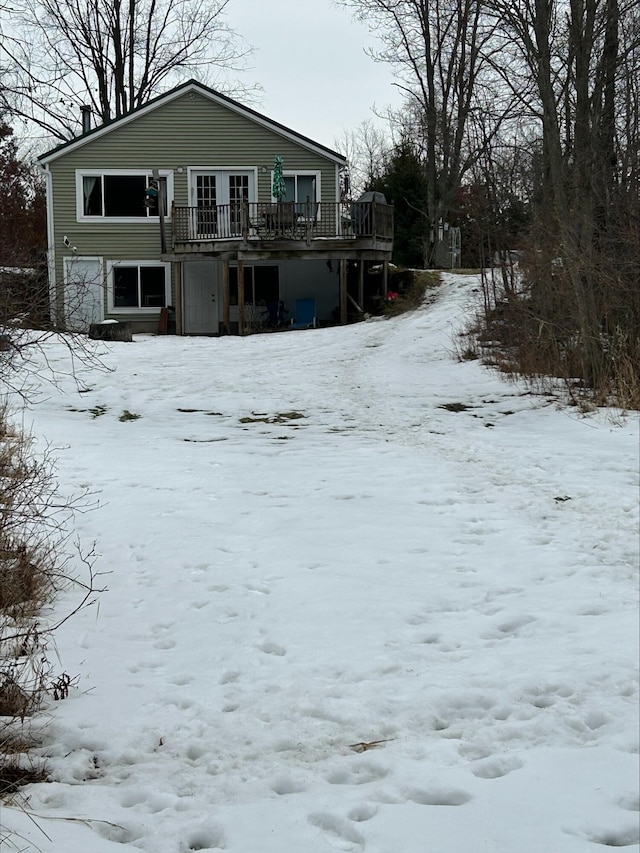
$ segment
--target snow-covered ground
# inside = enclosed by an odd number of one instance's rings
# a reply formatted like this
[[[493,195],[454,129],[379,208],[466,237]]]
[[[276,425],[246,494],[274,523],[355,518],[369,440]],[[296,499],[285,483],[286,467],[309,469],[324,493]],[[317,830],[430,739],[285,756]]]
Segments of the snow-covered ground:
[[[64,488],[99,491],[100,508],[77,518],[77,533],[86,546],[95,541],[107,593],[59,629],[57,643],[63,669],[79,680],[67,700],[51,705],[43,735],[52,782],[27,788],[27,814],[5,805],[0,823],[19,832],[16,848],[54,853],[115,853],[130,848],[155,853],[224,849],[230,853],[588,853],[612,847],[638,851],[638,422],[604,410],[587,416],[502,380],[476,362],[458,362],[453,349],[477,280],[447,275],[435,297],[414,314],[347,327],[240,338],[192,339],[147,336],[109,346],[105,361],[114,371],[80,373],[81,391],[67,378],[29,413],[35,433],[55,445]],[[50,344],[47,355],[54,367],[65,369],[63,349]],[[58,611],[71,607],[78,592],[60,597]],[[124,410],[141,417],[120,422]]]

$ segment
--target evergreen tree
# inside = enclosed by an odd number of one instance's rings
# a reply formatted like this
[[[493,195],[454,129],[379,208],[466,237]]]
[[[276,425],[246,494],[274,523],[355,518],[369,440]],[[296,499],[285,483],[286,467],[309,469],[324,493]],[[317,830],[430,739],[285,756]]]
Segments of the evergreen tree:
[[[33,266],[44,261],[46,249],[46,222],[44,189],[41,181],[33,169],[19,157],[18,148],[12,130],[4,121],[0,120],[0,267]]]
[[[426,213],[427,187],[424,166],[419,156],[409,140],[403,140],[393,151],[381,176],[371,182],[370,188],[383,193],[388,203],[394,205],[394,247],[393,260],[397,265],[414,268],[422,268],[425,262],[424,252],[429,236],[429,227]]]

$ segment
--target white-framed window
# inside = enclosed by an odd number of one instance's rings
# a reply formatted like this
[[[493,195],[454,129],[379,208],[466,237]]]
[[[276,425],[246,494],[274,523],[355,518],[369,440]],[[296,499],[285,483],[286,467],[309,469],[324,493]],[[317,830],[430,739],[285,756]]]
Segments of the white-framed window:
[[[317,205],[321,198],[321,173],[317,171],[285,171],[283,173],[285,188],[285,194],[281,200],[285,202],[295,202],[300,213],[305,213],[305,205],[313,205],[317,212],[313,216],[319,215],[319,209]]]
[[[159,194],[153,180],[152,170],[76,170],[76,200],[78,221],[114,220],[132,222],[157,220],[159,216]],[[159,170],[159,181],[163,184],[164,208],[164,216],[169,217],[173,196],[173,172],[169,170]]]
[[[156,261],[124,261],[108,262],[107,269],[108,303],[109,313],[157,312],[170,304],[171,290],[170,264]]]

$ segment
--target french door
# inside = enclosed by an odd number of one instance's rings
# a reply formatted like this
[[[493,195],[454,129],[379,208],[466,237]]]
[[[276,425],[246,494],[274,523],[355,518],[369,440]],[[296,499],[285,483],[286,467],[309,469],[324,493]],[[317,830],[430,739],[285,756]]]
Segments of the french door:
[[[196,237],[205,238],[230,238],[242,236],[242,213],[243,203],[255,201],[255,176],[253,171],[209,170],[194,170],[191,175],[191,204],[195,209],[195,223]]]

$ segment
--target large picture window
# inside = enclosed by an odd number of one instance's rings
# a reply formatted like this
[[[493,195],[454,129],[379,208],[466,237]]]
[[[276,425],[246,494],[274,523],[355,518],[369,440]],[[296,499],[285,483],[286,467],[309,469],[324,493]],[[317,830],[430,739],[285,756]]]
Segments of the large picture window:
[[[157,191],[151,172],[136,173],[124,171],[120,173],[111,171],[102,173],[81,173],[77,174],[78,194],[78,219],[106,218],[129,219],[146,219],[159,216],[159,198],[162,193],[164,200],[164,215],[168,217],[173,187],[173,183],[169,173],[160,174],[161,193]]]
[[[126,262],[112,264],[110,271],[110,308],[115,311],[122,311],[144,309],[158,310],[168,305],[169,295],[169,265],[164,263]]]

